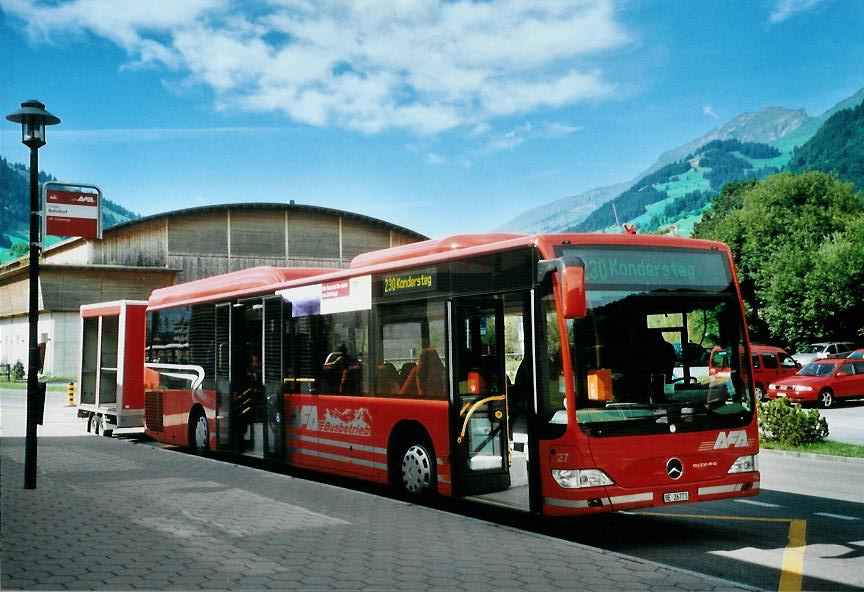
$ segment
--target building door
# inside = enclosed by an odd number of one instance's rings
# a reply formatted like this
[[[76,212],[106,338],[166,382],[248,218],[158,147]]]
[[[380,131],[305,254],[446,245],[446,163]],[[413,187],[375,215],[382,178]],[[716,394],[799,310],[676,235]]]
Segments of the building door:
[[[474,495],[507,489],[510,485],[507,412],[507,382],[504,352],[504,320],[503,299],[497,295],[453,299],[450,305],[450,344],[452,393],[451,434],[454,490],[457,495]]]

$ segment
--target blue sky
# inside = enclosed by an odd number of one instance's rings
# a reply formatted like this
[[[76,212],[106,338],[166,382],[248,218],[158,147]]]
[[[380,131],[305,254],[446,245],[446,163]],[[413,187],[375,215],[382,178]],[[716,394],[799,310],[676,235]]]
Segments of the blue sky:
[[[489,230],[529,208],[599,186],[628,180],[652,164],[659,154],[695,138],[739,114],[773,105],[804,109],[815,116],[864,86],[864,2],[840,0],[676,0],[581,2],[488,0],[484,2],[285,0],[0,0],[0,54],[3,58],[0,104],[10,114],[26,99],[37,98],[63,121],[48,130],[48,145],[40,151],[40,166],[63,181],[99,184],[107,197],[140,214],[218,203],[290,200],[373,215],[432,236]],[[0,128],[0,155],[13,162],[28,161],[18,127],[4,120]]]

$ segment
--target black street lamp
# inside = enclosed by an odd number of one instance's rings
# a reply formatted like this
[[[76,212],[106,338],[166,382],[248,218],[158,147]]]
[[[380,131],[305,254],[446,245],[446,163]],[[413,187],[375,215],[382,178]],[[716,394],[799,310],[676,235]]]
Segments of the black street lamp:
[[[38,334],[39,303],[38,298],[41,215],[41,203],[39,198],[38,177],[38,149],[45,144],[45,126],[60,123],[60,119],[44,109],[45,105],[36,100],[22,102],[20,110],[6,116],[7,120],[22,124],[22,143],[30,148],[30,227],[29,240],[30,244],[29,265],[29,361],[28,365],[26,437],[25,444],[25,489],[36,489],[37,443],[37,408],[44,406],[44,394],[38,382],[38,370],[40,366],[40,354],[38,344]]]

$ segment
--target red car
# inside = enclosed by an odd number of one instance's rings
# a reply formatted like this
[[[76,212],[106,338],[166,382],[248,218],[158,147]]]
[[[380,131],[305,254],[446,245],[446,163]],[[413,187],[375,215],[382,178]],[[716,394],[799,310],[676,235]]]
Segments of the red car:
[[[768,384],[782,378],[796,374],[801,367],[790,354],[780,348],[766,345],[751,344],[751,358],[756,400],[764,400]],[[711,352],[708,364],[709,377],[728,377],[730,373],[729,362],[729,351],[716,347]]]
[[[822,408],[834,407],[839,399],[864,397],[864,361],[844,358],[815,360],[800,370],[796,375],[771,383],[768,390],[768,398],[787,397],[791,402],[801,403],[816,402]]]

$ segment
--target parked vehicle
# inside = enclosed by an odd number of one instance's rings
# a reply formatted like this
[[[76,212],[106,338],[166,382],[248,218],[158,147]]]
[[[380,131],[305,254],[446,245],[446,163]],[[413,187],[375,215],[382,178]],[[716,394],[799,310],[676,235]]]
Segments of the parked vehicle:
[[[839,399],[864,397],[864,361],[852,360],[845,358],[831,358],[814,361],[803,368],[794,376],[769,384],[768,394],[769,398],[785,397],[796,403],[808,403],[815,402],[822,408],[834,407]]]
[[[87,419],[86,428],[88,432],[109,437],[116,428],[139,428],[144,426],[144,383],[142,378],[144,371],[145,346],[144,325],[147,302],[143,301],[121,300],[112,302],[84,305],[80,307],[82,348],[82,354],[79,375],[78,417]]]
[[[683,346],[679,341],[672,344],[675,351],[675,359],[676,365],[680,366],[684,364],[690,366],[703,367],[708,365],[709,351],[698,343],[690,342],[686,342]]]
[[[784,377],[793,375],[802,367],[785,350],[773,346],[753,344],[751,348],[751,359],[753,371],[754,393],[757,400],[764,400],[769,383]],[[729,350],[725,350],[715,347],[711,353],[709,361],[709,377],[724,377],[729,376]]]
[[[146,370],[151,372],[145,392],[145,433],[158,442],[252,458],[391,485],[407,497],[439,493],[554,517],[751,496],[759,493],[758,430],[749,364],[731,354],[729,376],[704,381],[704,366],[692,367],[686,344],[681,368],[674,368],[673,342],[706,342],[732,352],[741,344],[749,351],[742,304],[728,247],[720,243],[669,237],[583,234],[541,235],[460,235],[357,255],[345,270],[258,267],[154,290],[148,302],[146,325]],[[169,344],[189,353],[181,363],[153,362]],[[260,372],[249,372],[253,357],[261,361]]]
[[[850,342],[819,342],[808,345],[799,352],[793,355],[794,359],[803,366],[817,359],[821,359],[833,357],[842,357],[849,352],[855,349],[856,345]]]
[[[847,358],[850,359],[864,359],[864,348],[860,348],[855,350],[848,354]]]

